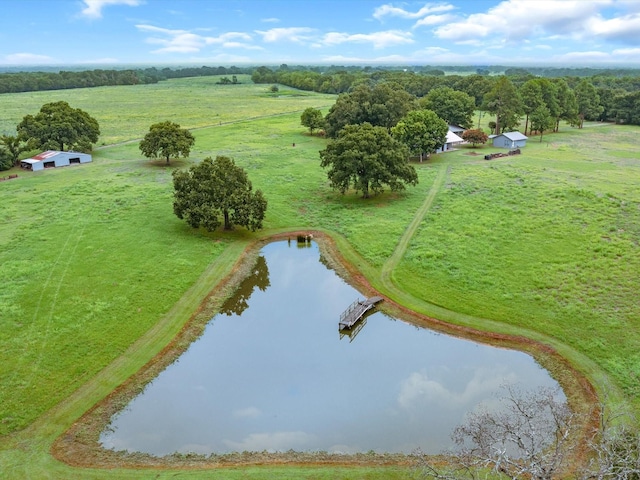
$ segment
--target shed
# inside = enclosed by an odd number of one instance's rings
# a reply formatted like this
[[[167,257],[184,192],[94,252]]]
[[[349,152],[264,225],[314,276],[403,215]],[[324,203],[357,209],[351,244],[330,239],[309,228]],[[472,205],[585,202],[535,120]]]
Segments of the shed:
[[[50,150],[41,153],[30,158],[21,161],[21,168],[29,170],[37,171],[49,168],[53,168],[92,162],[92,157],[88,154],[70,151],[56,151]]]
[[[447,131],[446,141],[444,146],[436,150],[436,153],[441,153],[449,150],[453,148],[453,146],[465,142],[462,138],[452,131]]]
[[[513,132],[509,132],[498,135],[489,136],[492,138],[492,143],[494,147],[505,148],[512,148],[510,149],[525,147],[528,137],[519,132],[515,131]]]

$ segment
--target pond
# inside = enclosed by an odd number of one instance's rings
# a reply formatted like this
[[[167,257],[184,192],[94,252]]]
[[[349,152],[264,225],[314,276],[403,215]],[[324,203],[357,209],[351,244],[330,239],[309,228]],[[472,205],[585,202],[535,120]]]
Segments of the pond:
[[[556,387],[557,383],[528,354],[489,346],[441,334],[390,317],[378,310],[356,325],[350,336],[338,331],[339,315],[355,300],[365,298],[322,262],[317,244],[280,241],[264,246],[251,274],[185,353],[148,385],[123,411],[113,417],[100,439],[105,448],[163,456],[172,452],[209,454],[242,451],[323,451],[339,453],[369,452],[410,453],[418,447],[430,454],[451,446],[450,434],[455,426],[463,421],[465,414],[483,403],[496,402],[504,384]]]

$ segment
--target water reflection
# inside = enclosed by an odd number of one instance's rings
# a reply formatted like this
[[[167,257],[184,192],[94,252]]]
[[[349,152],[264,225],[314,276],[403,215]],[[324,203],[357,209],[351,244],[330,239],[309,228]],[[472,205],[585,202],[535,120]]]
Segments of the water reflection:
[[[220,453],[235,451],[323,451],[353,453],[370,451],[408,453],[419,447],[426,452],[436,452],[450,445],[449,432],[480,402],[493,401],[502,384],[520,382],[532,387],[557,385],[527,354],[489,347],[425,330],[376,312],[366,318],[366,326],[347,342],[337,334],[339,314],[361,295],[320,262],[316,243],[305,249],[279,241],[262,249],[263,266],[257,265],[243,292],[209,323],[204,334],[116,417],[101,437],[104,447],[162,455],[173,452]]]
[[[248,307],[248,301],[256,287],[263,292],[270,286],[269,277],[269,272],[265,258],[261,255],[257,259],[256,263],[248,276],[242,281],[234,295],[225,301],[220,310],[220,312],[229,316],[234,315],[241,315],[244,310]]]

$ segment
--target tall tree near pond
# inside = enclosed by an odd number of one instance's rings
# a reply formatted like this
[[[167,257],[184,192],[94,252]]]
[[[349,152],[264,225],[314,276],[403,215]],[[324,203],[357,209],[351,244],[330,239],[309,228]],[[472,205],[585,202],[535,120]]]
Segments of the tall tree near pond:
[[[495,133],[499,135],[502,131],[502,124],[517,125],[519,117],[523,110],[522,106],[522,102],[517,90],[509,78],[505,76],[501,76],[496,82],[493,87],[484,97],[484,109],[496,115],[495,128]]]
[[[391,130],[392,136],[406,145],[410,154],[419,156],[422,163],[424,153],[430,154],[443,146],[446,142],[446,138],[448,130],[447,122],[440,117],[434,112],[430,110],[413,110],[401,119]]]
[[[364,84],[357,85],[352,92],[340,95],[325,117],[327,135],[332,138],[336,138],[343,127],[347,125],[361,124],[367,122],[374,126],[380,126],[390,129],[406,114],[413,109],[415,97],[408,93],[397,84],[391,82],[378,84],[372,87]]]
[[[181,128],[180,125],[169,121],[152,124],[149,131],[140,143],[139,148],[142,154],[149,158],[165,158],[168,165],[171,157],[175,158],[181,156],[185,158],[189,156],[191,149],[195,143],[195,139],[189,130]]]
[[[313,130],[322,128],[324,125],[324,117],[321,111],[313,107],[309,107],[305,109],[301,115],[301,123],[303,126],[308,127],[311,135],[313,135]]]
[[[372,192],[376,194],[382,193],[386,184],[393,191],[405,189],[405,184],[415,185],[419,182],[416,171],[407,161],[409,151],[404,144],[390,135],[385,127],[372,126],[369,122],[356,125],[346,125],[340,132],[337,139],[329,143],[326,148],[320,152],[321,166],[328,169],[328,176],[332,188],[336,189],[343,194],[352,187],[358,192],[362,192],[363,198],[368,198]]]
[[[98,122],[86,112],[80,109],[72,108],[67,102],[59,101],[43,105],[37,115],[26,115],[17,127],[18,136],[21,141],[29,142],[35,148],[61,150],[77,150],[85,152],[91,151],[92,145],[98,141],[100,131]]]
[[[424,108],[434,112],[448,124],[458,125],[466,129],[471,128],[473,122],[473,118],[475,107],[475,99],[461,91],[457,91],[449,87],[440,87],[432,90],[424,97],[419,100],[419,105]]]
[[[174,195],[173,209],[178,218],[183,219],[193,228],[203,227],[212,232],[223,224],[225,230],[231,230],[235,226],[242,226],[253,231],[261,228],[267,207],[267,202],[261,190],[253,191],[252,184],[244,170],[235,164],[234,160],[225,156],[219,156],[214,160],[210,157],[184,171],[179,170],[173,171]]]
[[[588,79],[582,79],[574,89],[577,103],[578,115],[578,127],[583,129],[584,119],[596,119],[599,114],[604,110],[600,104],[600,100],[595,87]]]

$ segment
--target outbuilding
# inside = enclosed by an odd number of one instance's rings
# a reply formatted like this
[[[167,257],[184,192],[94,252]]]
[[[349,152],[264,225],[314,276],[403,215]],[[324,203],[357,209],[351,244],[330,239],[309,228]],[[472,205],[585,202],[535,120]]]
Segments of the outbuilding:
[[[454,124],[448,124],[448,131],[452,132],[459,136],[461,136],[463,132],[467,130],[466,129],[458,125]]]
[[[465,142],[462,138],[452,131],[448,130],[446,137],[446,141],[442,148],[436,149],[436,153],[442,153],[451,149],[456,145]]]
[[[519,148],[526,146],[526,142],[528,137],[519,132],[515,131],[513,132],[509,132],[498,135],[489,136],[492,138],[492,143],[494,147],[503,148],[508,148],[512,149]]]
[[[34,171],[39,171],[49,168],[53,168],[79,164],[88,163],[92,161],[92,157],[88,154],[70,151],[56,151],[50,150],[41,153],[30,158],[21,161],[21,168]]]

